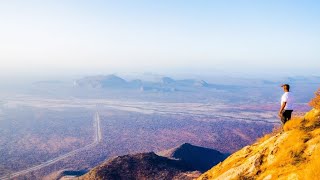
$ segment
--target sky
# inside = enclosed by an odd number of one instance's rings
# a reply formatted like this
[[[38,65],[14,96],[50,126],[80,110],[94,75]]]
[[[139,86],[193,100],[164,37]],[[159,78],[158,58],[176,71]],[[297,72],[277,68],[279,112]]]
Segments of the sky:
[[[207,0],[116,0],[112,1],[102,0],[52,0],[40,1],[11,0],[0,2],[0,75],[19,74],[23,76],[33,74],[37,75],[79,74],[94,74],[122,72],[157,72],[168,73],[172,72],[191,73],[221,73],[282,74],[319,75],[320,63],[320,1],[298,0],[264,0],[259,1],[239,0],[225,0],[221,1]]]

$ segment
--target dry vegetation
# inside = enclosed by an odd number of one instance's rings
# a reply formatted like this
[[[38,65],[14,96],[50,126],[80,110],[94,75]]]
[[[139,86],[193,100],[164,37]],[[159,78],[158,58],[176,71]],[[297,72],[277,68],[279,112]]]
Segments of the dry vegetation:
[[[315,98],[310,101],[309,105],[314,108],[319,109],[320,109],[320,87],[315,93]]]
[[[212,111],[214,107],[210,108],[206,111],[206,106],[199,106],[200,109],[196,108],[199,104],[188,105],[182,103],[179,105],[175,104],[168,107],[167,110],[174,107],[179,109],[173,109],[169,112],[161,113],[146,114],[134,111],[125,111],[101,107],[101,124],[103,136],[103,141],[97,146],[49,166],[22,176],[27,179],[32,179],[33,176],[40,178],[53,172],[68,168],[71,169],[83,169],[93,167],[104,160],[113,156],[122,155],[130,153],[153,151],[159,151],[173,147],[186,142],[213,148],[225,152],[233,152],[246,145],[252,143],[254,139],[272,130],[273,125],[270,123],[249,121],[243,114],[237,114],[241,110],[217,113]],[[4,120],[0,122],[0,150],[3,156],[0,156],[0,176],[7,175],[14,172],[25,169],[57,157],[92,142],[92,117],[93,113],[90,109],[75,107],[68,107],[74,104],[62,104],[68,102],[51,102],[49,99],[43,102],[31,101],[34,106],[18,106],[2,108]],[[180,109],[184,106],[189,107],[202,114],[195,114],[192,111],[188,114]],[[261,111],[259,117],[268,117],[269,112]],[[164,103],[151,108],[159,108],[164,111]],[[231,109],[226,105],[221,107],[223,109]],[[237,118],[228,115],[236,114]],[[9,152],[16,152],[10,155]],[[38,108],[42,105],[46,107]],[[146,108],[142,105],[141,109]],[[253,112],[252,108],[249,112]]]
[[[16,108],[11,108],[3,109],[5,119],[0,124],[0,177],[22,170],[23,170],[50,160],[91,143],[93,138],[92,123],[92,113],[81,109],[67,109],[63,111],[50,110],[38,108],[24,107],[18,107]]]
[[[307,164],[304,171],[300,173],[299,174],[300,177],[302,177],[302,179],[312,179],[313,176],[315,180],[317,176],[319,180],[320,174],[319,170],[320,168],[320,160],[319,162],[320,156],[320,149],[318,145],[317,148],[314,150],[313,155],[311,159]]]
[[[276,129],[273,133],[266,135],[258,140],[255,144],[246,147],[230,156],[230,157],[201,176],[200,179],[282,179],[294,179],[313,180],[320,179],[320,160],[320,109],[318,109],[320,102],[320,94],[318,90],[315,98],[309,103],[315,108],[301,117],[295,117],[284,125],[282,132]]]
[[[258,138],[256,141],[256,143],[261,143],[270,138],[271,137],[272,137],[281,132],[283,128],[279,125],[280,126],[274,126],[274,127],[271,133],[267,134],[266,134],[262,137]]]

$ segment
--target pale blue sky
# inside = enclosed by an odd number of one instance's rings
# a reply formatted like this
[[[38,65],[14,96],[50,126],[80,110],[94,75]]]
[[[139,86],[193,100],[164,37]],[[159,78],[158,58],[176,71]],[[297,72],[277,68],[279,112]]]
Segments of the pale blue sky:
[[[10,1],[0,1],[0,73],[46,73],[51,74],[67,72],[99,73],[132,71],[137,72],[173,72],[178,71],[204,73],[216,70],[226,72],[276,72],[316,74],[320,68],[320,1],[271,0],[259,1],[239,0],[235,1],[225,0],[218,1],[200,0],[124,0],[104,1],[91,0],[85,1],[76,0],[34,1]]]

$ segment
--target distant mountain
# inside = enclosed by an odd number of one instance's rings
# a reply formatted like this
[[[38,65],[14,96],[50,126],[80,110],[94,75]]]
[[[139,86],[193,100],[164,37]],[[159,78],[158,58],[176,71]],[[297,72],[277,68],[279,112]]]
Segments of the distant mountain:
[[[195,172],[189,172],[194,170],[191,167],[179,160],[175,160],[164,157],[159,156],[152,152],[148,153],[142,153],[131,155],[126,155],[117,157],[106,162],[96,167],[80,178],[80,179],[87,180],[95,179],[96,180],[108,179],[109,180],[128,179],[132,180],[137,179],[178,179],[178,177],[184,177],[184,179],[193,179],[192,174],[200,175]]]
[[[190,166],[199,171],[203,172],[208,170],[213,166],[224,160],[228,155],[229,154],[224,154],[216,150],[192,145],[188,143],[186,143],[174,148],[164,151],[157,153],[159,155],[170,158],[177,159],[181,160],[185,162]]]
[[[177,82],[173,79],[169,77],[163,77],[161,80],[163,84],[173,84]]]
[[[91,76],[76,80],[74,84],[77,86],[84,87],[103,88],[116,88],[125,87],[127,84],[126,80],[123,79],[115,75],[108,75],[106,76]]]
[[[163,77],[158,81],[144,81],[139,79],[131,80],[133,81],[128,81],[119,77],[115,75],[108,75],[106,76],[93,76],[85,77],[81,79],[75,81],[74,84],[77,87],[88,87],[95,88],[110,89],[118,88],[116,89],[122,88],[128,90],[152,91],[155,92],[164,92],[187,91],[191,91],[198,88],[218,89],[222,89],[226,90],[228,89],[232,89],[236,86],[226,85],[210,84],[203,80],[188,79],[176,80],[170,77]]]

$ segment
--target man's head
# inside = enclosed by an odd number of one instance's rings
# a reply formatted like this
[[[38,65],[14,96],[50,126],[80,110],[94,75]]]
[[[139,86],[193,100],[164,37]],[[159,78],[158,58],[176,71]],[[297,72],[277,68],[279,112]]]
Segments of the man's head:
[[[284,88],[282,89],[286,92],[289,92],[290,87],[289,84],[284,84],[280,86]]]

